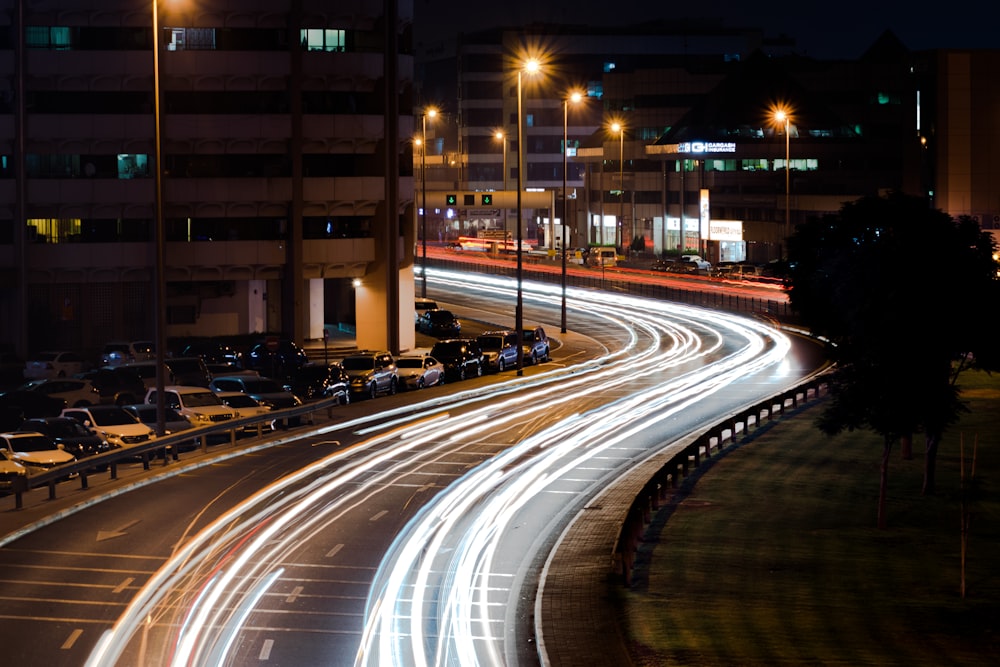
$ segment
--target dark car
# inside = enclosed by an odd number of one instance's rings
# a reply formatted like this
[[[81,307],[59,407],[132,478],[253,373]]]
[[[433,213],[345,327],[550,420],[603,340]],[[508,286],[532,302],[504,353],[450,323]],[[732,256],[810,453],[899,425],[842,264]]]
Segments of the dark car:
[[[228,343],[215,339],[204,339],[191,342],[182,349],[181,356],[189,357],[193,356],[202,358],[207,365],[223,364],[239,370],[243,367],[243,353]]]
[[[350,379],[340,365],[335,363],[327,365],[316,363],[309,363],[297,369],[287,381],[286,386],[292,393],[306,401],[327,398],[337,398],[340,404],[346,404],[350,402]]]
[[[530,364],[535,364],[550,359],[550,347],[549,340],[543,328],[539,326],[534,327],[526,327],[522,329],[523,363]]]
[[[429,353],[444,365],[446,376],[460,380],[483,375],[484,369],[484,363],[482,350],[477,342],[471,339],[449,339],[436,342]]]
[[[105,367],[79,373],[76,377],[89,380],[98,393],[100,403],[119,405],[125,405],[140,402],[146,393],[146,387],[142,376],[133,368],[126,366],[117,366],[115,367]]]
[[[482,349],[487,368],[492,371],[501,372],[517,365],[517,338],[516,331],[506,330],[486,331],[477,337],[477,341]]]
[[[424,312],[418,319],[417,325],[420,332],[437,337],[454,337],[459,335],[461,331],[461,325],[456,317],[451,311],[444,309],[432,309]]]
[[[284,381],[293,374],[295,370],[309,362],[308,357],[304,350],[291,340],[283,339],[274,341],[261,341],[253,345],[244,357],[244,368],[258,371],[262,375]]]
[[[46,395],[39,392],[20,390],[13,390],[0,394],[0,431],[12,431],[18,429],[21,423],[28,418],[58,416],[66,406],[64,399]]]
[[[75,419],[68,417],[44,417],[28,419],[23,422],[19,430],[37,432],[46,435],[59,446],[79,459],[110,451],[115,448],[109,442]]]

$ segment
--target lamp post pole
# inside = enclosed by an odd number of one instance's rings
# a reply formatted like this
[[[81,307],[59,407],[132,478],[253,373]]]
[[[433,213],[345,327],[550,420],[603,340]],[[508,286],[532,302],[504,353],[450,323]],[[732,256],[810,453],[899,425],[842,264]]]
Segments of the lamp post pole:
[[[517,190],[516,197],[517,219],[515,223],[517,227],[516,242],[516,270],[517,292],[515,315],[518,347],[517,352],[517,375],[522,377],[524,360],[523,349],[523,237],[522,203],[524,160],[522,110],[522,74],[525,70],[530,74],[536,73],[540,68],[538,61],[531,59],[519,66],[517,72]]]
[[[783,124],[785,136],[785,199],[784,206],[785,210],[784,223],[784,232],[781,246],[782,250],[781,254],[783,259],[787,257],[787,244],[790,233],[790,113],[784,109],[780,108],[774,111],[774,120],[778,123]]]
[[[567,333],[567,306],[566,302],[567,280],[568,221],[567,173],[568,169],[568,106],[570,102],[578,103],[582,98],[582,94],[578,92],[573,92],[563,100],[564,114],[562,152],[563,150],[563,182],[562,197],[563,203],[562,218],[563,238],[561,251],[562,255],[562,276],[561,333]]]
[[[570,99],[566,98],[563,102],[564,117],[563,130],[563,142],[562,146],[563,158],[562,173],[563,177],[562,200],[562,222],[563,238],[561,252],[562,257],[561,292],[561,333],[567,333],[567,305],[566,301],[567,281],[567,247],[568,209],[567,186],[568,152],[568,106]]]
[[[421,215],[422,253],[421,276],[422,280],[421,293],[422,298],[426,298],[427,294],[427,236],[426,213],[426,153],[427,149],[426,134],[426,126],[428,114],[433,118],[436,114],[436,110],[432,108],[425,110],[422,116],[421,157],[421,180],[422,192]]]
[[[501,148],[502,162],[501,189],[502,193],[506,193],[507,173],[507,150],[505,133],[501,130],[497,130],[494,136],[499,141]],[[504,253],[507,253],[507,211],[508,207],[504,203],[503,210],[503,228],[504,232],[503,243]],[[500,202],[504,202],[504,194],[501,195]]]
[[[516,223],[516,278],[517,288],[515,314],[515,324],[517,336],[517,349],[516,372],[517,376],[523,376],[523,316],[522,309],[523,305],[522,282],[522,201],[523,179],[523,148],[522,125],[522,69],[520,66],[517,71],[517,111],[516,115],[517,123],[517,162]]]
[[[156,435],[161,438],[165,433],[164,368],[166,353],[166,319],[165,236],[163,213],[161,92],[160,87],[160,32],[158,10],[158,0],[152,0],[154,112],[154,213],[155,239],[155,353],[157,368],[155,379],[156,393]]]
[[[624,168],[623,155],[624,133],[624,126],[619,124],[620,148],[619,156],[620,174],[620,190],[619,225],[619,234],[623,234],[624,224]],[[620,245],[624,245],[624,239],[621,239]]]

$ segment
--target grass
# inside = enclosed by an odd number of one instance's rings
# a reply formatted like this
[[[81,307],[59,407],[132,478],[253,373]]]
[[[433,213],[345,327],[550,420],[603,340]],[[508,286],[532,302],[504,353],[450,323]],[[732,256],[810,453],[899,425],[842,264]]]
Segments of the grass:
[[[972,411],[946,433],[938,457],[936,495],[922,496],[923,439],[915,436],[913,459],[904,461],[897,445],[889,469],[888,530],[875,528],[881,437],[867,431],[825,436],[813,426],[821,406],[785,421],[716,460],[699,479],[689,478],[677,505],[659,512],[641,552],[634,586],[620,592],[621,613],[636,665],[774,666],[787,665],[994,665],[1000,654],[1000,481],[1000,378],[969,372],[962,378],[963,394]],[[966,596],[960,595],[960,445],[964,439],[966,480],[977,437],[976,488],[966,566]]]

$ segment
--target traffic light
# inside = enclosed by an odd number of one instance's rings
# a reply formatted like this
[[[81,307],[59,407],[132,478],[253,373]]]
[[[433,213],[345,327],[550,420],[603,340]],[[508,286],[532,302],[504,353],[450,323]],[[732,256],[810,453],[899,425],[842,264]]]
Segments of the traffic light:
[[[482,205],[487,206],[492,206],[492,194],[483,194],[481,197],[481,201]]]
[[[446,194],[446,206],[457,206],[457,194]]]

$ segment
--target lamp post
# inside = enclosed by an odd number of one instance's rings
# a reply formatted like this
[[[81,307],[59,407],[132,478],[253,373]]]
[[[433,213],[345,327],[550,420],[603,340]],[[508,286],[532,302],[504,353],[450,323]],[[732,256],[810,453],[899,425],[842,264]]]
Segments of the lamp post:
[[[428,116],[432,118],[436,117],[437,111],[434,107],[424,109],[422,116],[421,155],[421,182],[422,192],[421,215],[422,252],[421,275],[422,280],[421,293],[421,297],[426,298],[427,294],[427,280],[426,276],[427,264],[427,237],[426,214],[426,153],[427,149],[426,136],[426,128]]]
[[[156,395],[156,435],[161,438],[165,433],[164,368],[166,353],[166,303],[165,254],[165,235],[163,215],[162,150],[161,134],[162,130],[160,80],[160,31],[158,9],[158,0],[152,0],[153,64],[154,126],[154,210],[155,242],[155,288],[154,293],[155,311],[155,353],[157,368],[155,379]]]
[[[617,242],[620,238],[621,231],[624,221],[624,188],[623,165],[624,125],[619,122],[613,122],[611,126],[612,131],[619,133],[620,143],[619,161],[620,171],[620,199],[618,227],[616,237],[616,245],[622,245]]]
[[[568,97],[563,100],[564,119],[563,128],[563,142],[562,146],[563,156],[563,180],[562,197],[563,201],[562,214],[563,241],[561,250],[562,258],[562,278],[561,283],[562,291],[561,314],[561,333],[567,333],[567,308],[566,301],[567,279],[568,211],[567,182],[568,160],[568,107],[570,102],[578,103],[582,100],[583,96],[579,91],[572,91]]]
[[[788,238],[790,234],[790,136],[789,132],[790,126],[790,114],[784,109],[778,108],[774,114],[774,119],[776,123],[781,124],[783,123],[785,136],[785,200],[784,233],[782,245],[782,256],[787,256],[787,251],[786,247]]]
[[[516,201],[517,219],[515,223],[517,227],[516,240],[516,271],[517,293],[515,314],[517,338],[517,376],[523,376],[523,291],[522,286],[523,260],[522,203],[523,181],[523,154],[522,107],[522,73],[534,74],[541,68],[537,60],[530,59],[517,69],[517,161],[517,186]]]
[[[507,154],[506,137],[503,130],[499,129],[494,132],[494,137],[499,143],[501,148],[502,162],[501,186],[500,191],[506,193],[507,171]],[[503,228],[504,232],[503,243],[504,253],[507,253],[507,205],[503,206]],[[501,194],[500,202],[504,202],[504,196]]]

